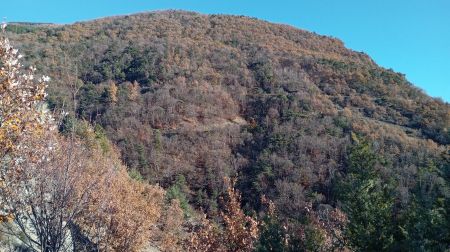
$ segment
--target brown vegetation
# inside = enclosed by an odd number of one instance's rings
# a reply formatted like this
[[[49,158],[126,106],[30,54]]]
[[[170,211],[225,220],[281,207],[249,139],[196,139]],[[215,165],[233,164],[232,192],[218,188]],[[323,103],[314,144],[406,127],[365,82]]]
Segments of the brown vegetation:
[[[134,176],[150,184],[159,184],[168,190],[184,211],[205,211],[209,219],[199,234],[209,235],[208,241],[224,240],[225,220],[222,215],[220,196],[228,192],[222,177],[238,177],[236,186],[242,194],[242,211],[264,217],[265,208],[260,199],[263,194],[274,203],[277,215],[274,226],[289,228],[295,235],[289,244],[297,248],[324,250],[335,243],[342,224],[335,183],[348,175],[349,151],[353,145],[350,135],[354,133],[369,138],[379,159],[375,168],[383,182],[392,185],[395,202],[395,221],[406,215],[406,205],[416,204],[416,196],[426,169],[437,173],[429,176],[430,187],[427,196],[440,195],[436,207],[447,206],[449,197],[433,192],[436,184],[442,185],[448,167],[450,108],[447,103],[430,97],[407,81],[402,74],[377,66],[366,54],[346,49],[341,41],[283,25],[277,25],[245,17],[214,15],[209,16],[186,12],[169,11],[110,18],[62,26],[38,26],[16,25],[8,28],[8,35],[26,52],[28,64],[39,62],[39,71],[46,71],[55,80],[50,83],[48,102],[51,109],[73,111],[64,118],[59,130],[66,136],[74,135],[85,121],[95,124],[94,139],[109,139],[118,147],[122,159]],[[184,241],[175,239],[177,232],[186,232],[181,220],[171,224],[162,212],[163,223],[157,228],[171,230],[153,239],[168,241],[158,245],[166,250],[181,248]],[[113,178],[114,183],[122,186],[112,189],[119,198],[116,203],[120,205],[129,202],[119,197],[133,198],[119,187],[131,188],[148,197],[147,190],[156,193],[155,200],[162,197],[156,187],[138,184],[126,178]],[[106,204],[104,209],[114,214],[106,218],[99,216],[99,228],[111,225],[112,216],[120,217],[132,212]],[[132,213],[130,223],[117,222],[130,227],[131,233],[123,233],[119,227],[113,231],[125,236],[140,232],[151,232],[136,226],[138,218]],[[136,198],[136,207],[156,219],[158,209],[169,209],[157,203],[152,211]],[[338,219],[332,223],[323,222],[322,209]],[[215,243],[198,242],[204,251],[219,245]],[[124,175],[123,166],[118,165],[117,175]],[[331,233],[324,226],[330,225],[339,232]],[[125,248],[120,244],[109,242],[105,245]],[[95,233],[91,235],[114,236],[105,232]],[[143,240],[137,237],[137,245]],[[420,230],[424,234],[431,232]]]

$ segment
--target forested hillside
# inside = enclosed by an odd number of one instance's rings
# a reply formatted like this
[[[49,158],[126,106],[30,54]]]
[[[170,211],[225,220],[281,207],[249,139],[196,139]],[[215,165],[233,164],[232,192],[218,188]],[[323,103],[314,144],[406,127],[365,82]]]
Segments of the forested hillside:
[[[232,179],[242,195],[241,203],[245,213],[259,220],[259,242],[243,244],[259,251],[383,251],[443,251],[450,248],[450,105],[441,100],[432,98],[408,82],[402,74],[380,67],[366,54],[347,49],[340,40],[293,28],[245,17],[217,15],[203,15],[189,12],[166,11],[108,18],[68,25],[30,24],[9,24],[6,35],[24,53],[27,64],[35,65],[38,71],[50,76],[47,101],[49,108],[57,113],[64,111],[58,131],[67,136],[91,122],[95,134],[108,139],[117,147],[131,177],[152,185],[158,184],[167,190],[167,198],[179,200],[187,226],[198,213],[205,212],[209,220],[223,225],[228,220],[221,212],[234,212],[223,204],[223,195],[233,195],[228,178]],[[198,251],[248,251],[214,244],[207,248],[196,247]]]

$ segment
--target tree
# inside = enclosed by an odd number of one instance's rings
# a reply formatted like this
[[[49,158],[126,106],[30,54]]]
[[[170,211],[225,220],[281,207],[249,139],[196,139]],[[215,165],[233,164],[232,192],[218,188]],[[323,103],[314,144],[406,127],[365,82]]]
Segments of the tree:
[[[118,88],[115,82],[113,81],[109,81],[108,92],[109,102],[114,104],[118,102],[117,91],[118,93]]]
[[[444,158],[444,163],[442,167],[435,163],[430,161],[425,167],[419,169],[416,185],[411,192],[411,200],[405,208],[402,216],[402,225],[400,229],[399,240],[397,247],[402,250],[443,251],[447,249],[450,243],[450,193],[449,181],[446,177],[445,170],[450,163]]]
[[[187,198],[186,193],[190,189],[188,189],[185,177],[182,175],[178,175],[173,185],[167,189],[167,198],[170,202],[172,200],[176,200],[178,201],[181,208],[184,212],[185,216],[189,217],[190,216],[192,215],[192,210],[189,204],[189,202]]]
[[[287,238],[285,230],[285,226],[279,221],[275,211],[275,206],[272,201],[268,201],[265,197],[261,200],[268,205],[268,210],[265,217],[263,218],[260,230],[260,236],[256,247],[256,251],[260,252],[277,251],[288,251],[287,244]]]
[[[147,244],[149,240],[158,234],[154,227],[161,216],[164,204],[164,191],[158,186],[153,186],[131,179],[128,175],[124,166],[116,159],[105,158],[100,154],[98,158],[94,157],[90,158],[91,162],[96,163],[96,169],[104,170],[103,175],[95,181],[97,181],[95,190],[89,196],[89,203],[75,222],[80,228],[88,239],[94,244],[98,251],[139,251]]]
[[[46,82],[50,79],[46,76],[36,79],[34,75],[35,68],[31,67],[26,71],[19,61],[23,56],[18,54],[18,50],[12,47],[8,39],[0,37],[0,135],[0,156],[1,164],[5,166],[14,160],[14,151],[20,148],[19,143],[22,137],[26,137],[34,132],[47,130],[48,122],[52,120],[51,116],[46,112],[43,101],[47,94],[45,93]]]
[[[138,97],[139,99],[140,91],[140,87],[137,81],[135,81],[131,84],[127,85],[128,91],[128,99],[131,101],[137,101]]]
[[[160,237],[158,239],[157,243],[162,251],[172,252],[185,251],[186,249],[186,244],[189,239],[189,233],[183,230],[184,218],[185,215],[182,208],[180,206],[178,200],[172,200],[170,204],[164,209],[163,214],[160,221],[161,225]]]
[[[266,215],[263,220],[260,229],[260,236],[255,250],[259,252],[278,251],[291,252],[298,251],[347,251],[348,249],[343,242],[343,228],[347,222],[346,216],[338,209],[323,205],[318,209],[314,210],[311,203],[305,209],[305,221],[301,226],[297,226],[285,220],[280,220],[274,205],[271,201],[263,197],[262,201],[268,208]]]
[[[354,144],[350,150],[348,161],[348,168],[346,176],[338,184],[338,198],[340,202],[342,210],[347,214],[348,219],[348,223],[345,230],[345,236],[349,243],[350,247],[358,251],[373,251],[388,250],[393,246],[396,224],[395,226],[393,215],[394,200],[391,185],[382,181],[378,172],[376,169],[377,157],[368,142],[359,138],[354,134],[352,134]]]
[[[8,167],[8,171],[4,172],[4,179],[5,185],[0,192],[3,208],[12,218],[11,222],[4,225],[3,231],[18,238],[30,249],[40,251],[67,251],[72,245],[70,241],[70,228],[83,214],[98,184],[99,177],[106,175],[104,170],[97,169],[99,162],[93,162],[98,160],[89,159],[85,158],[92,155],[91,150],[84,148],[77,142],[62,138],[49,132],[40,137],[33,136],[26,140],[28,145],[33,146],[33,152],[20,152],[25,157],[20,162],[13,166]]]
[[[44,103],[46,82],[50,79],[44,76],[36,80],[34,76],[35,67],[25,70],[19,61],[22,57],[10,44],[8,39],[1,37],[0,42],[0,155],[0,197],[2,216],[7,216],[6,220],[11,221],[16,225],[4,224],[4,231],[19,238],[30,248],[45,251],[58,251],[65,246],[65,238],[67,234],[67,224],[79,210],[77,206],[71,204],[75,202],[66,201],[67,197],[72,197],[75,192],[72,184],[65,175],[73,171],[69,171],[70,158],[62,154],[64,148],[58,145],[60,139],[55,135],[56,129],[52,116],[47,111]],[[69,206],[73,211],[66,211]],[[56,160],[63,162],[55,164]]]
[[[152,230],[159,218],[164,201],[164,192],[160,187],[147,185],[131,179],[121,163],[117,152],[107,140],[86,124],[74,122],[74,125],[81,125],[64,136],[59,135],[52,114],[46,110],[44,105],[45,91],[45,83],[49,78],[44,76],[36,81],[33,76],[34,68],[23,70],[19,60],[21,56],[10,45],[8,39],[1,39],[0,44],[0,143],[0,203],[3,223],[0,227],[0,231],[17,238],[31,251],[54,252],[71,250],[75,245],[76,233],[82,232],[96,250],[129,251],[138,251],[154,234]]]
[[[234,183],[227,179],[225,179],[225,185],[227,186],[224,210],[221,214],[223,221],[223,231],[218,226],[204,218],[200,229],[195,232],[190,242],[189,251],[217,251],[238,252],[253,251],[259,234],[258,222],[249,216],[245,215],[240,206],[241,198],[240,193],[234,189]]]

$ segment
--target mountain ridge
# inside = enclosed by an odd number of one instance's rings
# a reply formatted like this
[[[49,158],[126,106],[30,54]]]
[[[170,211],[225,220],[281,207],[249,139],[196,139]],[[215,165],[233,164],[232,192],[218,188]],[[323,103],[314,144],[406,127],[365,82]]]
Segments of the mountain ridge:
[[[55,27],[39,27],[18,32],[11,28],[7,34],[23,51],[28,63],[38,65],[38,69],[52,77],[48,101],[50,109],[68,111],[69,115],[62,119],[60,131],[68,135],[81,120],[93,123],[99,136],[106,136],[120,149],[123,160],[131,171],[139,173],[145,181],[181,191],[186,201],[197,210],[203,209],[212,218],[218,217],[219,195],[225,191],[223,177],[236,177],[246,211],[261,214],[265,207],[263,197],[272,200],[281,220],[299,229],[307,209],[339,208],[335,182],[346,177],[351,167],[351,153],[359,138],[368,140],[378,158],[375,167],[385,185],[396,180],[394,193],[400,210],[412,201],[412,196],[423,171],[432,164],[440,169],[447,170],[450,151],[450,104],[429,96],[406,80],[404,75],[379,66],[366,54],[346,49],[342,41],[291,27],[239,16],[203,15],[190,12],[166,11],[109,18]]]
[[[328,35],[322,35],[315,32],[311,32],[305,29],[288,24],[282,23],[271,22],[266,20],[254,17],[242,15],[224,14],[203,14],[198,12],[173,9],[166,9],[160,10],[137,12],[139,13],[121,14],[112,16],[108,16],[91,19],[64,24],[52,23],[30,22],[21,22],[15,21],[8,23],[11,25],[53,27],[71,26],[73,25],[104,21],[106,22],[123,19],[130,18],[134,16],[148,16],[162,14],[164,15],[172,13],[180,13],[188,15],[198,15],[206,17],[211,16],[224,16],[234,18],[242,18],[256,21],[266,23],[270,25],[278,26],[310,33],[317,36],[336,40],[344,46],[344,42],[338,38]],[[378,65],[371,57],[364,52],[351,49],[347,48],[347,49],[356,53],[359,53],[365,56],[374,64]],[[434,99],[443,99],[439,97],[433,97],[429,95],[422,89],[423,92]],[[382,68],[389,69],[393,69],[386,66]],[[444,100],[444,102],[448,104],[449,102]],[[417,88],[419,87],[412,84]]]

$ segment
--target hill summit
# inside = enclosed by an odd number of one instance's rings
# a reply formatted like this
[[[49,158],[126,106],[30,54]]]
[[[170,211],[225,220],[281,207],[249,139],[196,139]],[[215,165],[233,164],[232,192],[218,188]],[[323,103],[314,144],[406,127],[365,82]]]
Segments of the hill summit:
[[[60,130],[67,133],[75,129],[78,122],[84,120],[94,123],[97,134],[106,136],[119,148],[123,160],[133,174],[146,181],[162,185],[186,203],[186,208],[202,209],[210,216],[218,216],[219,196],[224,190],[223,177],[236,177],[245,209],[257,215],[264,211],[264,197],[273,202],[280,221],[290,224],[294,230],[303,224],[303,218],[310,209],[318,213],[325,209],[339,208],[341,200],[337,188],[338,181],[352,174],[358,145],[367,142],[375,158],[365,166],[374,168],[380,181],[387,185],[393,181],[391,193],[400,217],[405,206],[413,202],[415,192],[424,170],[434,168],[442,172],[430,173],[433,187],[444,180],[448,182],[450,131],[450,105],[440,100],[429,97],[405,79],[405,75],[378,66],[367,54],[350,50],[339,40],[292,27],[240,16],[208,15],[178,11],[164,11],[108,18],[62,26],[15,24],[8,26],[8,35],[25,53],[27,62],[36,65],[52,78],[48,102],[51,109],[68,111],[69,115],[63,118]],[[429,192],[435,196],[443,192]]]

